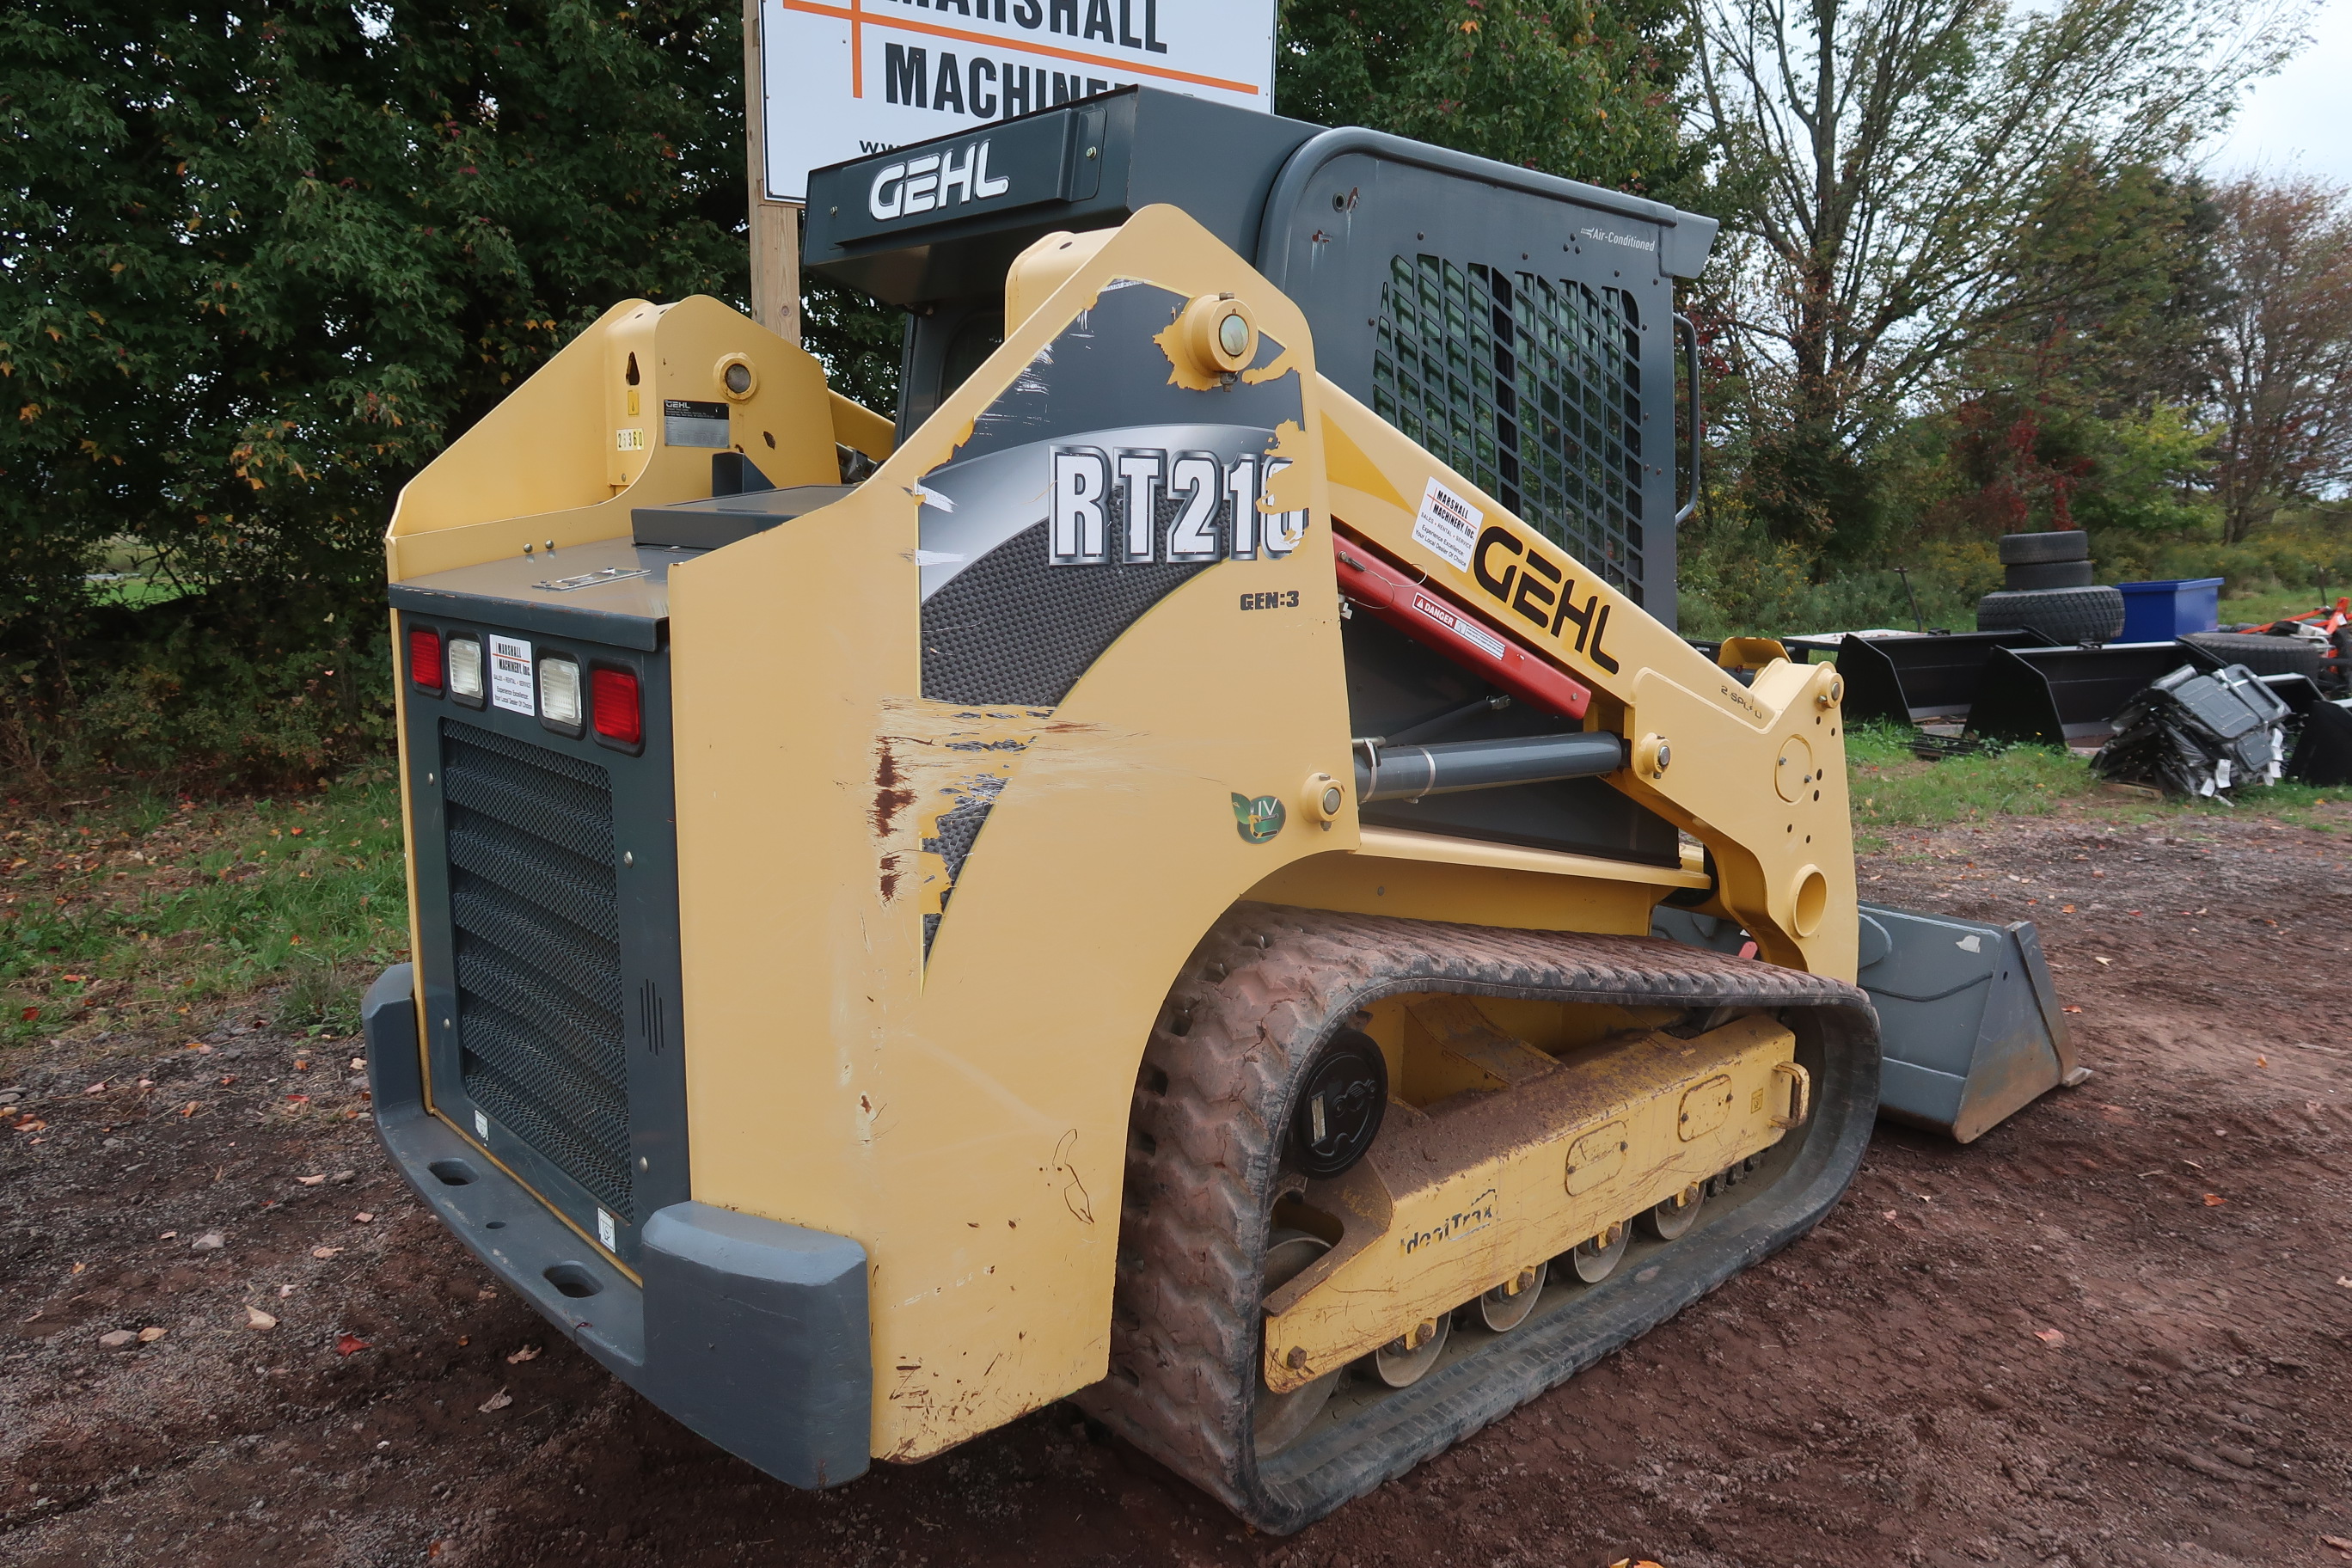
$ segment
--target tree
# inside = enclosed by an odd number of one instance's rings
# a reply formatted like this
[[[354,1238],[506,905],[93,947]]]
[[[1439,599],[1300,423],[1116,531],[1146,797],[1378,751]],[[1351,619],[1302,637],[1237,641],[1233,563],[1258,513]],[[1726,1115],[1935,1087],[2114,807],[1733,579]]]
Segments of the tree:
[[[2196,416],[2205,402],[2212,312],[2222,293],[2212,249],[2221,217],[2201,180],[2147,165],[2126,166],[2104,176],[2070,162],[2051,172],[2043,195],[2030,207],[1973,325],[1973,334],[1930,378],[1950,479],[1960,487],[1935,510],[1937,521],[1964,536],[2084,525],[2147,533],[2177,531],[2202,521],[2206,501],[2189,491],[2210,472],[2210,435]]]
[[[1571,0],[1569,5],[1508,0],[1281,0],[1276,108],[1286,115],[1326,125],[1360,125],[1598,184],[1671,196],[1694,175],[1702,158],[1682,137],[1680,87],[1690,56],[1688,26],[1676,0]]]
[[[2000,0],[1815,0],[1797,10],[1780,0],[1693,0],[1700,36],[1697,61],[1701,122],[1722,149],[1716,174],[1725,215],[1738,233],[1715,306],[1741,387],[1756,507],[1782,539],[1851,554],[1867,546],[1876,529],[1870,461],[1876,447],[1995,313],[2030,316],[2053,305],[2017,262],[2021,240],[2081,199],[2095,199],[2126,169],[2161,166],[2226,114],[2236,87],[2284,57],[2292,30],[2240,2],[2201,6],[2191,0],[2068,0],[2012,11]]]
[[[27,679],[6,683],[21,766],[47,743],[94,659],[115,670],[148,666],[159,716],[257,668],[336,671],[346,731],[373,700],[338,641],[378,641],[379,538],[399,485],[614,300],[747,293],[739,9],[728,0],[650,0],[625,9],[581,0],[310,0],[157,10],[116,0],[19,0],[1,12],[0,376],[13,417],[0,421],[0,647]],[[85,576],[106,550],[133,549],[193,597],[131,624],[99,614]],[[164,658],[165,644],[242,657],[238,670]],[[100,632],[144,654],[91,645]]]
[[[2352,191],[2310,179],[2268,180],[2251,176],[2224,186],[2215,198],[2224,218],[2218,250],[2229,287],[2210,364],[2216,412],[2222,426],[2221,456],[2215,475],[2228,542],[2242,542],[2288,501],[2313,500],[2352,479]]]

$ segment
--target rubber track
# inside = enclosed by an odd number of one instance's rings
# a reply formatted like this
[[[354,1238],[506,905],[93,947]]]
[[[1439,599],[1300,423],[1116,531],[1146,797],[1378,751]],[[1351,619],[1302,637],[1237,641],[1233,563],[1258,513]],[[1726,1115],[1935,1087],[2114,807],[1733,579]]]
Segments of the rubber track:
[[[1076,1396],[1080,1406],[1265,1531],[1290,1532],[1440,1451],[1633,1337],[1806,1229],[1836,1201],[1859,1162],[1876,1104],[1876,1020],[1863,993],[1847,984],[1655,939],[1515,931],[1244,904],[1219,921],[1191,955],[1148,1045],[1134,1099],[1108,1377]],[[1654,1288],[1602,1286],[1576,1312],[1558,1312],[1271,1458],[1272,1475],[1260,1473],[1251,1430],[1261,1319],[1258,1287],[1286,1123],[1299,1080],[1321,1039],[1360,1008],[1389,994],[1439,992],[1632,1005],[1777,1006],[1832,1069],[1815,1068],[1815,1114],[1799,1154],[1750,1221],[1693,1233],[1712,1238]]]

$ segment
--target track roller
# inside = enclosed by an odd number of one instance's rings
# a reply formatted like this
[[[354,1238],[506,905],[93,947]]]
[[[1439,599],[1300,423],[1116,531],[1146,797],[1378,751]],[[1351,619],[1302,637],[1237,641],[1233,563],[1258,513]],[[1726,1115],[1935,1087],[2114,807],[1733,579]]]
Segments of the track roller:
[[[1547,1279],[1549,1264],[1538,1264],[1483,1295],[1477,1302],[1481,1319],[1490,1331],[1500,1333],[1517,1328],[1535,1310]]]

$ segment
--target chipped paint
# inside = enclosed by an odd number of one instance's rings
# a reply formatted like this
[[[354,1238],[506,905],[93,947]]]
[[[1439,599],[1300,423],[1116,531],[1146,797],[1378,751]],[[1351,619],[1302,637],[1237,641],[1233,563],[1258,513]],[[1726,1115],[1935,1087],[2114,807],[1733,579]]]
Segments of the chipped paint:
[[[1286,346],[1276,359],[1265,366],[1245,369],[1239,374],[1244,384],[1253,385],[1262,384],[1295,372],[1297,366],[1292,350]]]
[[[1160,349],[1171,366],[1168,383],[1190,391],[1205,392],[1217,390],[1226,384],[1223,376],[1196,369],[1182,348],[1179,339],[1183,304],[1180,303],[1175,309],[1169,326],[1151,340]]]

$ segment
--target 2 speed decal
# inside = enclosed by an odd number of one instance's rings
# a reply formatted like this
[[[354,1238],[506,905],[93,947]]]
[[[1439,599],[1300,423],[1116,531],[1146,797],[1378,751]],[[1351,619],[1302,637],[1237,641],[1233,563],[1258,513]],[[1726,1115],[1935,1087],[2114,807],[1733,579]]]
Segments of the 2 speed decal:
[[[1269,514],[1259,510],[1260,498],[1290,459],[1245,456],[1225,461],[1205,451],[1072,447],[1055,448],[1051,459],[1051,504],[1047,557],[1055,565],[1100,565],[1114,562],[1180,563],[1285,557],[1297,547],[1308,524],[1305,510]]]

